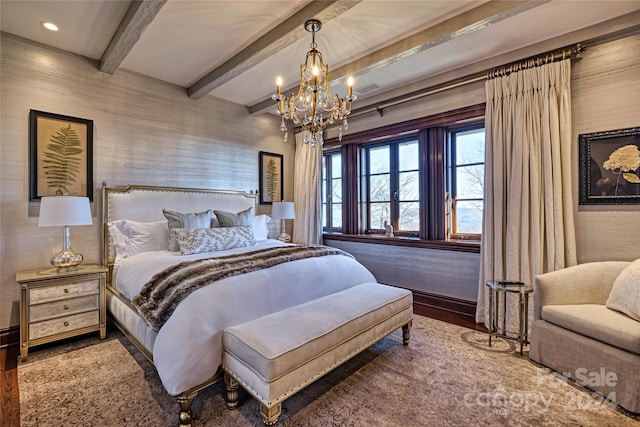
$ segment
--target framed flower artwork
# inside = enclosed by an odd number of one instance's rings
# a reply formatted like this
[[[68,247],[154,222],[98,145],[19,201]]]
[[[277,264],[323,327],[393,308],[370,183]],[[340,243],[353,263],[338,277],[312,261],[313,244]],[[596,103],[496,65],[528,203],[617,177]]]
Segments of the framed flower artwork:
[[[579,134],[580,188],[580,205],[605,204],[640,204],[640,127],[630,128],[583,134]]]

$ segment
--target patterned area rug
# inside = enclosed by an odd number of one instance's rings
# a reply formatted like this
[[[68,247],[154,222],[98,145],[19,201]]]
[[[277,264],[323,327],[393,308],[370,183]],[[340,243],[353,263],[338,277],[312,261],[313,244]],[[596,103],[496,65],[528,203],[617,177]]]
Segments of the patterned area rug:
[[[286,401],[278,425],[285,426],[553,426],[640,426],[640,417],[628,414],[590,392],[555,376],[519,355],[513,342],[499,340],[490,348],[486,334],[416,315],[409,347],[403,347],[399,330]],[[69,343],[31,352],[28,361],[18,367],[22,426],[166,426],[177,425],[178,406],[174,399],[165,392],[153,367],[118,331],[111,331],[104,342],[93,336]],[[219,383],[199,393],[194,402],[193,411],[197,426],[261,426],[258,403],[243,393],[238,410],[228,411],[224,402],[224,385]]]

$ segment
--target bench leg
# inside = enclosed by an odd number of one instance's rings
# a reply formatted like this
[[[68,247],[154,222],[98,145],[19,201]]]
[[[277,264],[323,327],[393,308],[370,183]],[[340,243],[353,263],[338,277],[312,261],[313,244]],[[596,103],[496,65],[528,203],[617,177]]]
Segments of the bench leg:
[[[180,408],[179,419],[180,423],[180,427],[192,426],[193,424],[191,409],[191,407],[193,400],[197,394],[197,392],[190,394],[183,393],[176,398]]]
[[[224,379],[226,386],[227,391],[227,395],[226,404],[228,409],[232,410],[236,408],[238,403],[239,383],[229,374],[226,371],[224,374]]]
[[[403,343],[405,346],[409,344],[410,338],[410,329],[412,325],[412,321],[409,321],[406,325],[402,326],[403,336]]]
[[[261,403],[260,406],[260,412],[264,425],[268,426],[272,426],[276,424],[281,413],[281,404],[277,404],[277,405],[270,408],[265,405]]]

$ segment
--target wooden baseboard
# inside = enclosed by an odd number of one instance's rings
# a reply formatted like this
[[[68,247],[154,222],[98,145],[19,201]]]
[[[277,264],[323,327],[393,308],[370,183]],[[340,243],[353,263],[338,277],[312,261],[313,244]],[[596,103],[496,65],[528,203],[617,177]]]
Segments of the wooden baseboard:
[[[420,315],[439,319],[451,323],[477,330],[485,330],[484,326],[476,324],[475,319],[475,315],[477,303],[475,302],[414,290],[412,290],[414,302],[414,313]]]
[[[3,348],[14,345],[19,345],[19,335],[20,333],[19,326],[15,326],[0,330],[0,348]]]

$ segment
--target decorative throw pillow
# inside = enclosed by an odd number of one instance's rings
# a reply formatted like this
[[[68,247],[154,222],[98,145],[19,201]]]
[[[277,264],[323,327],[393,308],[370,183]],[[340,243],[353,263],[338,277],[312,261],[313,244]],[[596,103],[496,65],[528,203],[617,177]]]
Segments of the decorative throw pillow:
[[[254,235],[256,240],[263,240],[268,238],[268,224],[271,219],[268,215],[255,215],[253,222],[253,229]]]
[[[616,279],[611,290],[609,297],[606,302],[606,306],[611,309],[621,312],[636,320],[640,321],[640,259],[637,259],[625,268]]]
[[[172,251],[176,251],[180,250],[175,235],[175,230],[179,228],[211,228],[211,223],[212,211],[210,210],[198,213],[181,213],[164,209],[163,212],[168,221],[168,228],[169,232],[168,237],[168,250]]]
[[[168,230],[167,221],[140,222],[128,220],[112,221],[108,225],[110,235],[116,251],[116,260],[127,258],[131,257],[139,253],[153,251],[168,250]]]
[[[225,250],[256,245],[256,241],[251,227],[241,226],[236,227],[204,228],[197,229],[191,228],[182,228],[176,229],[176,239],[182,255],[186,255]]]
[[[251,227],[253,223],[254,215],[254,209],[255,208],[251,207],[235,214],[223,211],[214,210],[215,216],[216,216],[221,227],[246,226]]]

